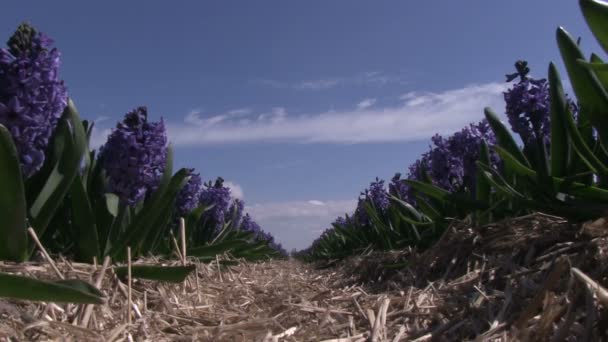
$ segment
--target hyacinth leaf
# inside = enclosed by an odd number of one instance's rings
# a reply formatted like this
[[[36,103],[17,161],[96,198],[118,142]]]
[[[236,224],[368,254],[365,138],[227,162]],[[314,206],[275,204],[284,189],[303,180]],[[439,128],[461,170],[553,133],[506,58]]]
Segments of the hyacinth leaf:
[[[608,5],[606,2],[594,0],[578,0],[583,14],[590,29],[604,50],[608,53],[608,27],[606,24],[608,21]]]
[[[491,201],[491,185],[486,178],[481,175],[482,170],[478,168],[476,171],[477,175],[475,180],[476,184],[475,193],[475,198],[476,200],[486,204],[489,206]],[[488,147],[486,142],[484,138],[480,145],[479,162],[489,165],[491,164],[490,159],[490,155]],[[490,222],[490,214],[488,210],[477,210],[475,214],[478,226]]]
[[[608,115],[605,114],[608,107],[608,95],[596,76],[593,71],[580,64],[579,60],[585,60],[584,55],[567,31],[560,27],[556,33],[558,45],[572,85],[580,106],[579,120],[579,124],[586,125],[586,120],[598,128],[600,139],[605,146],[608,146]],[[590,126],[582,134],[583,138],[589,143],[592,139],[592,131]]]
[[[590,63],[583,60],[578,60],[578,63],[587,68],[593,71],[596,76],[604,89],[608,91],[608,64],[604,63],[604,62],[600,57],[593,53],[592,52],[590,59]]]
[[[96,225],[98,232],[98,237],[100,244],[100,252],[105,255],[108,247],[107,245],[108,239],[111,229],[114,225],[119,215],[119,209],[118,205],[119,199],[115,194],[108,193],[110,194],[104,194],[101,199],[95,202],[94,205]]]
[[[187,254],[191,256],[199,258],[203,261],[208,260],[214,260],[216,256],[221,254],[239,249],[244,249],[249,245],[249,241],[244,239],[237,239],[224,241],[218,243],[205,246],[197,247],[190,249]]]
[[[54,140],[55,143],[63,146],[61,153],[57,155],[58,159],[45,184],[37,197],[32,204],[29,211],[32,225],[39,237],[45,233],[46,228],[68,192],[74,179],[78,173],[80,168],[80,164],[83,155],[86,151],[86,136],[78,113],[72,100],[70,99],[57,128]],[[33,244],[31,248],[33,251]]]
[[[20,164],[17,150],[10,133],[4,126],[0,125],[0,172],[0,189],[2,189],[0,196],[0,217],[2,217],[2,224],[0,224],[0,260],[23,261],[27,258],[26,209],[26,199]]]
[[[522,164],[521,164],[519,160],[511,154],[505,149],[499,146],[493,146],[493,148],[496,152],[501,158],[505,164],[507,166],[514,170],[516,174],[523,176],[534,178],[536,177],[536,172]]]
[[[567,108],[562,118],[563,122],[565,122],[568,135],[571,140],[572,146],[574,150],[582,161],[589,169],[595,173],[608,174],[608,167],[601,161],[588,144],[577,126],[573,116]]]
[[[575,196],[590,200],[608,201],[608,190],[607,190],[577,182],[574,182],[560,178],[552,177],[551,180],[563,191]],[[518,175],[526,177],[530,179],[536,179],[536,173],[534,170],[530,169],[523,165],[507,152],[499,147],[495,146],[495,150],[503,159],[505,163],[510,163]]]
[[[141,248],[144,242],[146,242],[149,236],[154,236],[161,230],[165,228],[168,220],[166,215],[167,208],[171,207],[178,193],[187,181],[188,174],[186,169],[182,169],[172,177],[170,182],[163,193],[164,196],[157,201],[152,200],[150,204],[146,203],[143,209],[137,213],[132,222],[126,230],[126,234],[116,241],[115,241],[110,253],[113,258],[118,259],[124,258],[127,246],[138,246],[134,249],[142,254]]]
[[[395,196],[392,195],[388,198],[400,205],[400,207],[404,208],[406,212],[410,215],[411,215],[416,218],[415,222],[428,223],[426,222],[422,222],[426,217],[412,206],[412,205],[406,202]]]
[[[551,146],[551,175],[555,177],[564,177],[567,173],[571,150],[569,144],[570,140],[568,137],[565,119],[566,115],[571,115],[567,110],[568,103],[567,103],[560,76],[555,65],[550,63],[548,75],[550,88],[550,100]]]
[[[207,209],[208,208],[204,205],[200,205],[189,213],[185,219],[185,224],[187,232],[187,236],[188,235],[195,230],[196,225],[200,220],[200,219],[203,214]]]
[[[188,181],[189,176],[186,169],[182,169],[174,175],[165,192],[163,200],[160,204],[156,215],[146,231],[147,234],[136,240],[137,251],[141,254],[150,251],[155,246],[156,242],[165,230],[171,218],[176,198],[181,190]]]
[[[367,214],[370,219],[372,227],[377,235],[376,241],[379,241],[384,249],[392,249],[392,245],[390,237],[390,233],[391,229],[383,222],[378,213],[371,203],[366,201],[365,205],[365,209]]]
[[[114,217],[118,217],[119,206],[119,202],[120,200],[118,196],[114,194],[110,193],[106,194],[104,194],[105,201],[104,202],[108,212],[109,213]]]
[[[421,211],[434,222],[439,222],[443,220],[443,217],[437,209],[436,209],[423,198],[420,196],[416,195],[416,202]]]
[[[481,175],[486,178],[493,188],[502,193],[510,198],[518,198],[522,199],[526,197],[516,190],[507,182],[503,178],[498,171],[487,165],[477,161],[478,168],[482,170]]]
[[[116,229],[120,227],[112,227],[110,236],[108,235],[108,240],[112,242],[108,253],[115,258],[125,258],[126,246],[132,246],[139,240],[145,239],[147,231],[161,212],[163,205],[163,196],[167,189],[172,178],[172,172],[173,154],[171,146],[168,146],[165,168],[160,183],[158,187],[149,200],[145,201],[145,205],[132,216],[132,220],[128,220],[128,228],[122,229]],[[126,231],[126,234],[117,239],[111,236],[111,235],[117,231]],[[123,208],[119,213],[128,209]]]
[[[523,164],[528,166],[531,165],[519,147],[507,128],[500,120],[494,111],[491,108],[487,107],[484,110],[484,114],[490,126],[496,137],[497,144],[506,150],[518,159]]]
[[[158,216],[157,222],[161,224],[157,228],[152,230],[147,236],[145,240],[143,246],[141,242],[137,245],[139,254],[144,254],[153,251],[158,247],[162,240],[163,234],[166,233],[167,227],[172,217],[175,197],[170,206],[164,208],[162,214]]]
[[[99,261],[101,258],[99,239],[95,215],[87,194],[82,180],[78,174],[75,180],[72,184],[70,194],[72,214],[72,223],[76,232],[76,255],[78,260],[92,263],[95,256]]]
[[[450,196],[450,192],[434,185],[428,183],[422,182],[415,180],[402,180],[407,184],[413,188],[413,189],[422,193],[441,202],[445,202],[448,198]]]
[[[38,301],[62,303],[91,304],[102,304],[105,302],[103,293],[87,282],[75,279],[55,281],[45,281],[17,275],[0,273],[0,297],[4,297],[32,301]]]
[[[182,283],[192,271],[196,269],[196,265],[182,266],[167,266],[145,265],[133,265],[131,268],[131,274],[133,278],[176,283]],[[114,271],[119,278],[126,279],[128,275],[128,267],[123,266],[121,267],[115,267]]]

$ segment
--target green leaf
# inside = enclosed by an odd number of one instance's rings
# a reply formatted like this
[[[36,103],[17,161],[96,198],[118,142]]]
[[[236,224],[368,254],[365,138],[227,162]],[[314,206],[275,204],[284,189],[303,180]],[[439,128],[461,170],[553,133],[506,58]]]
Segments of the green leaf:
[[[55,213],[63,201],[64,197],[68,192],[75,177],[79,172],[81,160],[86,148],[86,136],[77,111],[71,99],[70,99],[55,133],[55,144],[64,145],[61,154],[50,175],[38,196],[34,201],[30,208],[29,213],[31,217],[31,223],[38,236],[42,236]]]
[[[149,242],[150,237],[158,236],[160,230],[164,230],[168,222],[166,213],[169,207],[173,205],[175,198],[188,179],[188,173],[186,169],[181,169],[172,177],[167,185],[159,188],[153,195],[150,201],[147,201],[142,209],[136,214],[131,223],[126,229],[126,234],[119,237],[117,241],[114,241],[111,249],[110,254],[114,259],[122,260],[125,256],[126,246],[132,246],[135,250],[137,254],[144,254],[148,251],[147,247],[153,247],[145,244],[145,242]],[[168,157],[168,164],[171,162]]]
[[[426,217],[412,206],[412,205],[406,202],[395,196],[391,195],[390,195],[389,199],[395,202],[400,205],[401,208],[405,209],[408,214],[414,217],[415,217],[416,221],[421,221],[425,219]]]
[[[603,49],[608,53],[608,26],[605,24],[608,23],[608,5],[606,2],[594,0],[579,0],[579,4],[586,21],[589,27]]]
[[[579,60],[585,60],[583,53],[567,31],[560,27],[557,31],[556,35],[561,54],[580,107],[579,122],[585,125],[587,120],[598,129],[599,136],[604,146],[608,146],[608,116],[606,112],[608,108],[608,95],[596,76],[593,71],[580,64]],[[587,143],[592,139],[591,132],[591,127],[587,127],[582,135]]]
[[[183,282],[190,273],[196,269],[196,265],[182,266],[167,266],[145,265],[132,265],[131,272],[133,278],[137,278],[151,280],[168,282],[179,283]],[[126,279],[128,274],[128,269],[125,265],[121,267],[115,267],[114,271],[119,278]]]
[[[477,173],[475,181],[476,181],[475,198],[476,200],[486,204],[488,206],[490,205],[491,197],[491,186],[487,179],[480,174],[484,171],[477,167],[476,173]],[[485,140],[482,140],[480,145],[479,162],[489,165],[491,164],[490,160],[490,156],[488,146]],[[475,216],[476,216],[477,224],[480,225],[490,222],[490,215],[485,211],[481,210],[477,210]]]
[[[441,222],[443,219],[443,217],[439,211],[430,204],[425,199],[418,195],[416,195],[416,202],[421,211],[434,222]]]
[[[604,63],[604,61],[596,54],[592,53],[590,59],[589,63],[583,60],[578,60],[579,63],[585,67],[592,70],[592,71],[596,76],[605,90],[608,90],[608,64]]]
[[[522,199],[526,197],[516,190],[507,182],[503,178],[498,171],[487,165],[477,161],[477,167],[483,171],[481,175],[487,179],[494,188],[498,191],[502,193],[510,198],[517,198]],[[495,149],[497,146],[494,146]]]
[[[519,160],[505,149],[500,146],[493,146],[493,148],[505,163],[505,166],[507,166],[516,172],[517,174],[533,178],[537,177],[536,176],[536,172],[522,164]]]
[[[119,197],[116,195],[112,193],[106,193],[105,195],[104,193],[105,202],[104,202],[108,212],[109,213],[114,217],[118,217],[119,205]]]
[[[592,171],[595,173],[608,174],[608,168],[597,156],[588,144],[578,128],[573,116],[567,108],[562,119],[565,123],[568,136],[571,140],[572,146],[574,150],[583,163]]]
[[[249,245],[249,240],[240,239],[238,240],[227,240],[214,244],[205,246],[197,247],[189,249],[187,255],[199,258],[203,260],[207,260],[214,259],[216,255],[219,255],[224,253],[233,251],[238,249],[245,248]]]
[[[498,145],[507,151],[517,159],[521,163],[527,166],[530,166],[530,164],[510,133],[508,129],[504,126],[492,109],[485,107],[484,112],[485,116],[490,126],[496,137]]]
[[[17,150],[9,132],[4,126],[0,125],[0,215],[2,222],[0,225],[0,260],[22,261],[26,259],[27,253],[26,201],[20,163]]]
[[[44,281],[26,277],[4,273],[0,273],[0,297],[5,297],[24,300],[84,304],[104,304],[104,295],[93,286],[86,282],[77,280]]]
[[[549,75],[551,110],[550,114],[551,132],[551,175],[555,177],[564,177],[567,173],[571,150],[568,135],[567,124],[565,119],[567,115],[571,115],[567,109],[568,105],[565,96],[560,76],[555,65],[550,63],[548,75]]]
[[[76,251],[77,259],[86,262],[93,262],[94,257],[101,261],[101,250],[95,215],[84,186],[82,179],[77,175],[75,180],[72,184],[71,192],[72,224],[75,229],[76,239]]]
[[[569,181],[562,178],[552,177],[552,181],[560,188],[560,191],[566,193],[586,199],[591,200],[608,201],[608,190],[603,189],[576,182]],[[536,178],[536,172],[528,168],[521,164],[505,151],[500,149],[500,147],[495,146],[496,150],[506,163],[512,164],[514,169],[518,175],[534,179]]]
[[[444,202],[449,198],[450,192],[432,184],[422,182],[415,180],[403,180],[403,182],[407,184],[417,191],[418,191],[426,195],[439,201]]]

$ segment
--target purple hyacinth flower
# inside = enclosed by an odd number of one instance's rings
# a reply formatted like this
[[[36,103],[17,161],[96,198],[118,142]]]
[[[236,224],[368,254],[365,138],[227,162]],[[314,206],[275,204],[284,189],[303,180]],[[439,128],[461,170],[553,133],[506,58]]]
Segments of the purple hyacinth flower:
[[[376,180],[370,184],[369,188],[364,190],[359,198],[357,207],[355,211],[355,214],[360,224],[367,225],[371,223],[364,205],[367,203],[371,203],[376,210],[381,214],[385,213],[389,206],[389,199],[388,194],[385,188],[384,181],[376,178]]]
[[[108,191],[116,194],[127,204],[132,205],[143,199],[147,194],[155,191],[159,184],[165,167],[167,154],[167,133],[162,119],[158,122],[147,122],[147,107],[139,107],[126,114],[123,121],[119,122],[108,138],[106,144],[101,147],[99,159],[108,177]]]
[[[244,207],[244,203],[242,200],[238,199],[234,199],[230,205],[229,209],[227,210],[225,219],[226,221],[231,220],[233,220],[232,225],[234,227],[238,227],[240,226],[243,214]]]
[[[506,113],[510,124],[513,131],[519,134],[525,144],[529,144],[538,138],[542,138],[547,145],[549,143],[550,131],[550,104],[549,85],[546,79],[535,79],[531,78],[527,75],[530,71],[525,61],[519,61],[515,64],[517,72],[507,76],[507,83],[519,77],[519,81],[510,89],[504,93],[504,98],[506,105]]]
[[[433,184],[451,192],[466,190],[474,192],[477,169],[476,162],[479,158],[479,151],[483,140],[490,146],[496,144],[496,139],[485,118],[477,124],[470,124],[461,130],[446,138],[437,134],[432,139],[433,144],[430,150],[422,155],[420,159],[413,163],[409,168],[407,179],[413,180],[424,181],[422,173],[422,166]],[[399,189],[399,194],[411,204],[415,204],[415,191],[406,186]],[[492,167],[500,167],[500,158],[493,150],[490,154]],[[393,183],[393,188],[397,189],[397,185],[400,181],[398,176]]]
[[[220,229],[224,224],[226,215],[230,204],[231,198],[230,189],[223,184],[224,180],[219,176],[214,183],[210,181],[204,185],[199,197],[199,203],[208,206],[214,205],[212,208],[204,213],[202,219],[211,220],[216,223],[216,229]]]
[[[8,49],[4,48],[0,49],[0,124],[4,125],[10,132],[15,143],[19,155],[23,176],[27,179],[40,169],[44,163],[50,139],[67,104],[67,91],[63,81],[59,79],[60,54],[58,50],[52,47],[53,41],[42,33],[38,32],[28,24],[21,24],[8,42]]]
[[[243,216],[242,221],[240,226],[240,230],[247,232],[253,233],[254,237],[257,238],[262,232],[261,227],[253,220],[249,214],[245,214],[245,216]]]
[[[176,217],[183,217],[198,206],[200,193],[202,189],[202,181],[200,176],[198,173],[194,173],[194,169],[187,169],[190,178],[181,190],[178,195],[176,199],[175,206],[175,213]]]

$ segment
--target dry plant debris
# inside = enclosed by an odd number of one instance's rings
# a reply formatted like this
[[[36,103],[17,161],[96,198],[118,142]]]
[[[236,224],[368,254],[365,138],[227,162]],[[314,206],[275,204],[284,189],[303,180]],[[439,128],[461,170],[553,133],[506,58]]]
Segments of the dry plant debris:
[[[608,303],[607,278],[608,224],[603,219],[580,226],[573,225],[560,218],[539,213],[477,228],[463,222],[454,222],[434,247],[424,252],[409,250],[351,258],[328,268],[319,268],[293,260],[278,260],[256,263],[241,262],[235,266],[222,265],[227,256],[209,264],[197,264],[197,271],[182,284],[171,284],[133,279],[131,308],[127,308],[129,287],[102,266],[72,263],[65,260],[55,261],[56,266],[65,277],[84,279],[98,285],[108,298],[107,304],[94,306],[0,300],[0,339],[9,341],[50,340],[76,341],[333,341],[506,341],[593,341],[605,339],[608,329],[606,310]],[[57,278],[49,263],[0,264],[0,271],[47,279]]]

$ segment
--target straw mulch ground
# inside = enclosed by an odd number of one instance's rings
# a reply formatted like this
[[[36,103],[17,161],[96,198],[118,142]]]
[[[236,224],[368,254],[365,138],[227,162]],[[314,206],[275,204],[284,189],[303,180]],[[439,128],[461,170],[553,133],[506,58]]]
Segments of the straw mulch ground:
[[[292,260],[224,266],[219,263],[198,264],[197,272],[183,284],[163,284],[145,281],[133,281],[132,324],[127,323],[127,286],[115,278],[110,270],[101,274],[101,267],[56,260],[60,272],[66,276],[97,281],[108,297],[108,305],[98,305],[87,313],[86,306],[43,304],[0,300],[0,340],[45,340],[104,341],[128,340],[175,341],[451,341],[471,340],[504,341],[510,340],[593,341],[606,339],[608,319],[604,305],[608,304],[608,295],[601,285],[607,285],[608,224],[601,220],[583,227],[571,225],[559,218],[541,214],[536,214],[475,229],[462,222],[453,224],[434,248],[421,253],[411,250],[352,258],[323,268]],[[42,278],[57,278],[49,263],[20,265],[0,264],[0,271],[19,273]]]

